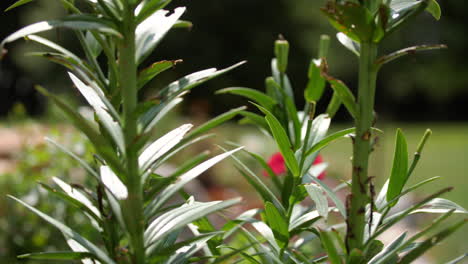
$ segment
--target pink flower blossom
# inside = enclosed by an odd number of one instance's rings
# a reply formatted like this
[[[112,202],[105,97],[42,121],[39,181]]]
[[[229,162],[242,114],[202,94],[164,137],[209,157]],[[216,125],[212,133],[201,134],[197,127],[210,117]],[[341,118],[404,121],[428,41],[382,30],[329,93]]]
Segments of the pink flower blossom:
[[[267,163],[272,170],[276,175],[280,175],[286,173],[287,170],[284,159],[280,152],[278,152],[273,154],[270,158]],[[314,166],[323,162],[323,159],[319,154],[314,161],[313,164]],[[318,177],[318,179],[323,180],[325,177],[325,172],[322,172]],[[268,176],[267,172],[265,171],[263,172],[264,176]]]

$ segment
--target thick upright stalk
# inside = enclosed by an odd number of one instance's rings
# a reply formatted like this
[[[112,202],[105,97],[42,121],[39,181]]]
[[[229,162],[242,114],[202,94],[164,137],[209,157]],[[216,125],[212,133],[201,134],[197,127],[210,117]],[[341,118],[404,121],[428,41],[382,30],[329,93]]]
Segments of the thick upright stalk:
[[[123,105],[124,134],[126,145],[126,151],[125,155],[126,165],[125,181],[128,188],[128,197],[123,203],[124,211],[123,213],[126,226],[128,230],[132,256],[132,263],[137,264],[145,264],[145,258],[144,243],[143,236],[144,230],[142,188],[138,164],[138,151],[133,143],[137,135],[137,120],[136,116],[137,96],[137,65],[135,57],[135,32],[136,26],[133,8],[127,3],[125,8],[122,26],[123,39],[120,42],[118,47],[119,57],[119,82]]]
[[[358,107],[358,113],[355,119],[356,135],[354,142],[353,151],[352,191],[351,199],[349,207],[347,243],[348,249],[358,248],[362,250],[364,232],[366,223],[365,220],[366,204],[370,203],[370,198],[368,184],[368,163],[370,152],[371,126],[374,120],[374,113],[373,115],[377,72],[377,68],[375,63],[377,55],[377,45],[373,43],[361,43],[361,49],[359,71],[359,78],[358,97],[357,101]]]

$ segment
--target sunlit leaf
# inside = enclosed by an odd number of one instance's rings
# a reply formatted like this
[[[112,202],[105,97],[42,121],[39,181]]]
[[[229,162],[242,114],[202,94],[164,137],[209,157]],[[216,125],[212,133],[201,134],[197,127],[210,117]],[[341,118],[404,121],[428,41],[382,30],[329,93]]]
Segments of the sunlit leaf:
[[[398,128],[396,135],[396,140],[392,171],[390,177],[388,187],[387,195],[386,196],[388,202],[400,194],[402,190],[408,179],[408,153],[406,140],[401,130]]]
[[[169,11],[165,10],[160,10],[154,13],[147,18],[141,23],[138,26],[136,30],[136,59],[138,63],[140,62],[150,54],[182,15],[186,11],[185,7],[180,7],[175,9],[173,13],[169,15]]]
[[[101,166],[100,171],[101,178],[103,183],[111,192],[117,199],[121,200],[125,200],[128,196],[128,192],[127,188],[113,171],[107,166]]]
[[[8,196],[12,199],[16,201],[24,206],[49,223],[54,226],[62,232],[67,238],[75,240],[78,243],[91,253],[95,255],[97,259],[105,263],[110,264],[115,264],[115,262],[100,249],[95,245],[64,224],[45,214],[24,202],[12,196]]]

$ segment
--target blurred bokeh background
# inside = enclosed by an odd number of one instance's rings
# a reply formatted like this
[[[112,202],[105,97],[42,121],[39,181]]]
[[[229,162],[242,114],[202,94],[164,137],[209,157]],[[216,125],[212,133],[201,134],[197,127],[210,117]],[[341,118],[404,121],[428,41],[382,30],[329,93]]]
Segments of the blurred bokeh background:
[[[192,21],[194,26],[190,31],[180,29],[172,31],[148,62],[166,59],[183,59],[183,63],[177,65],[174,70],[164,73],[148,90],[148,94],[171,81],[189,73],[211,67],[223,68],[246,59],[247,64],[194,90],[162,130],[166,131],[183,121],[200,122],[237,106],[249,104],[239,97],[213,94],[218,89],[231,86],[242,86],[264,90],[264,79],[270,75],[270,60],[273,55],[273,43],[280,33],[289,41],[291,46],[288,72],[294,88],[299,105],[303,104],[302,93],[307,81],[306,74],[310,59],[316,57],[319,37],[323,33],[332,36],[329,64],[331,74],[343,80],[354,90],[356,86],[356,58],[334,39],[335,32],[319,10],[326,0],[272,0],[268,1],[236,0],[174,0],[169,7],[187,6],[188,10],[183,18]],[[400,127],[405,132],[412,150],[427,127],[434,132],[412,182],[435,176],[442,176],[443,180],[419,193],[420,195],[444,186],[457,187],[447,197],[468,208],[468,168],[468,65],[465,54],[468,41],[466,12],[468,7],[463,1],[440,1],[443,12],[442,20],[436,21],[428,14],[421,16],[404,29],[389,37],[380,52],[384,54],[409,46],[421,44],[447,44],[450,49],[416,54],[384,66],[379,77],[376,108],[379,117],[378,126],[384,130],[378,149],[373,156],[372,174],[378,179],[388,175],[391,165],[395,128]],[[73,166],[61,161],[59,168],[51,169],[56,163],[50,161],[56,158],[41,140],[43,135],[52,133],[65,142],[76,145],[83,150],[86,146],[77,134],[66,127],[66,121],[40,96],[34,91],[33,84],[40,84],[68,98],[71,103],[79,105],[83,102],[73,89],[63,69],[46,61],[25,54],[38,48],[33,44],[21,41],[8,46],[7,58],[0,62],[0,195],[0,258],[14,263],[13,255],[46,247],[60,247],[59,234],[43,225],[39,220],[6,201],[4,194],[30,195],[34,202],[40,202],[42,196],[35,183],[36,179],[47,181],[53,176],[73,175]],[[30,23],[65,15],[58,1],[38,0],[34,3],[0,15],[0,39],[22,26]],[[267,157],[275,150],[275,146],[252,128],[232,123],[218,129],[216,143],[232,140],[249,147]],[[350,142],[344,140],[325,150],[323,154],[329,165],[328,177],[338,180],[349,178]],[[463,233],[468,233],[467,227],[432,251],[433,263],[440,263],[468,251],[468,245]],[[227,164],[211,173],[218,185],[235,189],[247,188],[245,183]],[[73,51],[81,53],[74,36],[63,29],[45,34]],[[345,111],[340,111],[331,130],[337,130],[351,125]],[[52,208],[50,198],[45,199],[45,209],[59,214],[65,212],[63,208]],[[15,0],[3,0],[0,4],[3,11]],[[411,224],[417,227],[422,219],[414,218]],[[324,103],[330,97],[330,88],[326,93]],[[19,224],[12,230],[13,222]],[[325,105],[317,105],[320,111]]]

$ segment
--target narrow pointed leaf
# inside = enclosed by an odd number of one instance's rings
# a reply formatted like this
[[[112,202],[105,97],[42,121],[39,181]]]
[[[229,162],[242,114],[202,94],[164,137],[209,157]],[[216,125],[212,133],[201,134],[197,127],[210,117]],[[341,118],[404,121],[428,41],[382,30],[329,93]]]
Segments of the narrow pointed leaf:
[[[341,81],[331,77],[327,78],[331,86],[340,98],[341,101],[348,111],[349,113],[352,117],[356,117],[357,115],[357,106],[355,97],[348,87]]]
[[[411,263],[416,259],[422,255],[428,250],[436,245],[462,227],[467,223],[467,219],[465,219],[447,227],[443,230],[436,234],[430,237],[417,246],[417,247],[401,258],[401,260],[397,263],[402,264],[407,264]]]
[[[318,178],[311,176],[311,180],[313,181],[322,187],[322,188],[327,194],[333,202],[338,210],[345,219],[346,219],[346,211],[345,207],[343,203],[333,191],[333,190],[329,188],[326,184],[319,180]]]
[[[284,217],[273,204],[269,202],[266,202],[265,207],[265,212],[267,221],[273,232],[279,246],[282,248],[288,243],[289,239],[288,225],[285,219],[285,215]]]
[[[271,111],[272,108],[277,104],[276,100],[267,95],[262,92],[250,88],[236,87],[232,87],[228,88],[225,88],[218,91],[215,93],[220,94],[227,93],[239,95],[247,98],[252,100],[262,106]]]
[[[33,34],[51,30],[55,28],[61,28],[61,27],[79,30],[96,30],[101,32],[110,34],[118,36],[121,36],[120,33],[113,28],[105,21],[101,19],[88,15],[73,15],[63,19],[38,22],[27,26],[21,29],[10,35],[6,38],[0,43],[0,48],[3,48],[5,44]]]
[[[100,249],[95,245],[77,233],[67,226],[51,217],[43,213],[35,208],[20,200],[12,196],[7,196],[21,204],[49,223],[54,226],[62,232],[66,237],[74,240],[82,246],[91,253],[95,255],[97,259],[105,263],[110,264],[115,264],[115,262],[111,259]]]
[[[429,0],[428,6],[426,7],[426,11],[430,13],[436,20],[440,20],[441,16],[441,10],[440,6],[436,0]]]
[[[16,2],[8,7],[5,11],[6,12],[18,7],[24,5],[33,1],[34,0],[20,0]]]
[[[160,91],[156,97],[165,98],[175,96],[185,91],[192,89],[197,86],[220,75],[230,71],[246,63],[247,62],[243,61],[221,70],[217,70],[216,68],[212,68],[193,73],[171,83]]]
[[[317,152],[329,145],[329,144],[334,142],[341,138],[346,137],[354,133],[355,132],[355,128],[348,128],[350,129],[345,129],[334,133],[326,137],[314,144],[311,148],[307,150],[306,155],[307,156],[315,152]]]
[[[119,148],[122,153],[125,153],[125,143],[124,139],[123,132],[119,123],[111,116],[110,112],[117,112],[113,108],[109,108],[110,103],[104,101],[103,95],[99,95],[97,91],[84,83],[79,79],[71,73],[68,73],[71,79],[77,88],[84,97],[95,111],[100,120],[107,131],[112,137],[114,141]]]
[[[246,108],[247,107],[244,106],[233,109],[229,110],[229,111],[218,116],[208,121],[192,130],[191,132],[187,134],[186,140],[191,139],[204,133],[226,122],[227,121],[232,119],[246,109]]]
[[[327,197],[324,192],[324,190],[318,185],[313,183],[311,184],[306,184],[305,187],[309,195],[314,202],[317,210],[320,216],[324,217],[325,221],[327,219],[329,207],[328,206],[328,201]]]
[[[93,205],[93,203],[81,192],[58,178],[54,177],[53,176],[53,181],[67,194],[72,198],[80,202],[97,216],[100,217],[101,215],[97,207]]]
[[[218,201],[203,203],[197,202],[179,207],[161,215],[151,222],[147,229],[145,231],[145,245],[150,247],[147,248],[147,254],[151,254],[153,248],[152,244],[159,239],[160,239],[171,232],[180,228],[196,220],[206,216],[212,213],[226,208],[240,202],[240,199],[234,199],[226,201]]]
[[[281,153],[285,160],[287,166],[295,177],[298,177],[300,173],[299,166],[292,149],[292,146],[285,130],[280,123],[273,114],[272,114],[266,109],[260,106],[256,106],[267,116],[265,118],[269,126]]]
[[[372,258],[368,263],[371,264],[386,263],[382,261],[386,260],[389,256],[387,255],[394,255],[394,249],[395,249],[402,245],[405,241],[406,236],[406,232],[404,232],[387,245],[385,248]]]
[[[182,15],[186,11],[185,7],[180,7],[175,9],[173,13],[168,16],[169,11],[165,10],[160,10],[154,13],[147,18],[141,23],[138,26],[136,30],[136,59],[138,63],[139,63],[150,54]]]
[[[112,193],[117,199],[121,200],[125,200],[128,196],[128,192],[127,188],[113,171],[107,166],[101,166],[100,171],[101,178],[103,183]]]
[[[139,163],[141,171],[146,171],[152,164],[167,152],[169,151],[179,143],[187,132],[194,126],[190,124],[185,124],[171,131],[160,138],[150,145],[140,154],[139,159]]]
[[[259,221],[257,222],[252,223],[252,226],[260,233],[262,237],[266,239],[273,249],[279,254],[280,248],[276,241],[274,234],[272,230],[266,223]]]
[[[164,190],[162,191],[160,195],[149,204],[145,209],[145,216],[150,217],[160,209],[169,198],[179,190],[186,184],[197,177],[204,172],[213,166],[227,157],[238,151],[243,148],[238,148],[231,151],[221,154],[210,159],[204,162],[185,173],[179,177],[178,181],[170,185]]]
[[[349,50],[355,54],[359,57],[360,55],[360,43],[357,42],[353,40],[347,36],[343,33],[339,32],[338,34],[337,32],[337,38],[339,42]]]
[[[408,179],[408,153],[406,140],[401,130],[397,129],[395,146],[396,145],[394,154],[393,165],[389,181],[387,194],[386,196],[388,202],[400,194],[402,190]]]
[[[67,251],[63,251],[61,252],[50,252],[32,253],[20,255],[17,257],[20,259],[25,259],[44,260],[79,260],[89,258],[94,258],[94,255],[88,252],[77,252]]]
[[[454,202],[446,199],[440,198],[435,198],[422,206],[418,209],[412,212],[413,214],[416,213],[446,213],[452,210],[456,210],[453,212],[456,213],[468,214],[468,212],[466,209]]]
[[[305,99],[309,102],[318,102],[322,96],[326,83],[324,79],[321,74],[321,68],[323,63],[324,63],[322,59],[313,59],[310,63],[308,73],[308,82],[306,88],[304,92]]]
[[[328,261],[332,264],[341,264],[343,263],[333,241],[333,237],[326,231],[320,230],[320,236],[322,244],[324,248],[328,255]]]
[[[159,74],[173,67],[177,64],[183,61],[179,60],[175,60],[173,61],[161,61],[154,63],[150,66],[142,70],[138,75],[138,85],[139,89],[146,85],[149,82]]]

